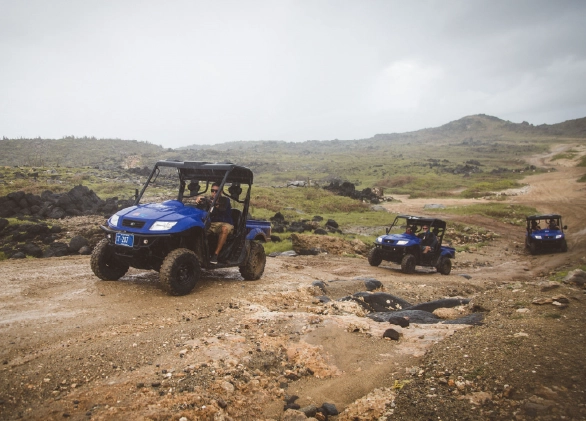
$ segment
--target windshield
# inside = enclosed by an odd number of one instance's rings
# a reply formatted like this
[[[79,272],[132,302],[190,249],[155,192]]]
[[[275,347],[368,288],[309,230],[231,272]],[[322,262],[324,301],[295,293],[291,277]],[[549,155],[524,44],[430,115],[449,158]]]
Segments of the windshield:
[[[408,219],[401,217],[397,217],[393,223],[388,229],[387,234],[415,234],[419,227],[413,226],[408,224]],[[410,233],[407,229],[408,227],[412,229]]]

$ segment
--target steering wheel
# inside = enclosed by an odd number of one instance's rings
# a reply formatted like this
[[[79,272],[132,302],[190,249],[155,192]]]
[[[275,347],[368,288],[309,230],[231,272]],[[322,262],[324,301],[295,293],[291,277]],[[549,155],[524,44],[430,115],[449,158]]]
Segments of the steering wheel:
[[[200,203],[196,203],[195,206],[197,209],[204,210],[209,210],[211,203],[212,202],[208,199],[204,197],[203,196],[199,202]]]

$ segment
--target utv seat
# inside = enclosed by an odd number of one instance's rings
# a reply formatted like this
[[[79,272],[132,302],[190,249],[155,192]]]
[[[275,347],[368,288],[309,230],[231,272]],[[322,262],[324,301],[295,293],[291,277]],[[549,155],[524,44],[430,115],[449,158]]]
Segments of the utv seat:
[[[238,209],[232,209],[231,212],[233,223],[234,228],[233,233],[235,234],[237,233],[240,226],[242,216],[242,212]]]

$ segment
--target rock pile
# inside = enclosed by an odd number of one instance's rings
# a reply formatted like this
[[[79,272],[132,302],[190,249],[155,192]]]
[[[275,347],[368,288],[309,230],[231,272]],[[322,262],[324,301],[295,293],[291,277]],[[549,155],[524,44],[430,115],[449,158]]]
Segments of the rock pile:
[[[321,253],[326,253],[338,255],[359,255],[366,256],[370,249],[365,243],[357,239],[349,241],[336,237],[330,236],[320,236],[297,234],[292,234],[291,238],[293,250],[300,255],[317,255]]]
[[[9,224],[7,219],[0,218],[0,251],[5,257],[17,259],[29,256],[38,258],[57,257],[75,254],[89,255],[97,242],[103,237],[103,233],[96,224],[87,223],[85,228],[72,236],[60,225],[43,222],[36,222],[25,221],[21,223]]]
[[[132,203],[128,200],[119,200],[115,197],[104,200],[100,199],[95,193],[86,186],[78,185],[66,193],[57,194],[47,190],[43,192],[40,196],[20,191],[10,193],[6,196],[0,197],[0,217],[4,218],[9,217],[13,217],[34,216],[39,218],[60,219],[70,216],[93,215],[102,215],[109,216],[121,209],[130,206]]]
[[[457,231],[453,228],[447,228],[444,239],[444,242],[451,243],[452,246],[455,246],[473,243],[480,243],[495,240],[493,239],[498,238],[498,234],[494,232],[486,230],[481,230],[475,229],[471,227],[465,227],[461,231]]]
[[[381,200],[380,196],[375,193],[372,188],[366,188],[361,191],[356,190],[355,185],[347,181],[341,183],[338,181],[335,181],[324,187],[324,189],[332,192],[338,195],[343,196],[349,197],[367,202],[374,204],[379,204]]]
[[[332,219],[328,219],[325,224],[321,225],[324,218],[318,215],[314,216],[311,220],[305,219],[298,221],[287,222],[281,212],[277,212],[270,220],[272,224],[272,232],[278,233],[291,232],[297,233],[310,232],[321,235],[326,235],[329,233],[342,233],[337,222]]]

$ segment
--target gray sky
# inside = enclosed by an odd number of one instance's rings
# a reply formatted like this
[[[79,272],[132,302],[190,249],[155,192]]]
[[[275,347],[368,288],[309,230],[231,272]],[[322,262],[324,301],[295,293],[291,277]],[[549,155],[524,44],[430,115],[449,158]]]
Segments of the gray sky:
[[[242,140],[277,140],[294,141],[368,138],[378,133],[398,133],[438,126],[468,115],[484,113],[515,122],[551,124],[586,116],[586,1],[491,0],[487,1],[303,0],[290,1],[106,0],[0,0],[0,136],[59,138],[69,135],[143,140],[168,147]]]

